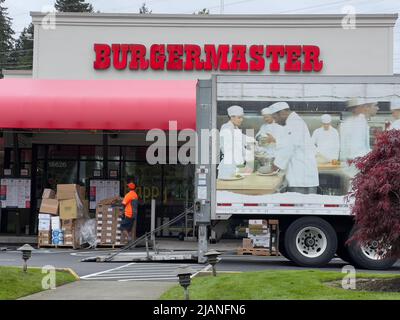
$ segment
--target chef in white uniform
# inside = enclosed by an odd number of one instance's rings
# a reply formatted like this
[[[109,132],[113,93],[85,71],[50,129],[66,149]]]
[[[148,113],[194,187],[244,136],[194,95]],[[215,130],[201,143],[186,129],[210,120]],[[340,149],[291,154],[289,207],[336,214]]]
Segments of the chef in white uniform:
[[[296,192],[305,194],[316,193],[319,185],[319,178],[316,157],[316,149],[312,141],[308,127],[302,118],[295,112],[290,110],[289,105],[285,102],[279,102],[274,104],[270,107],[272,111],[275,121],[279,124],[283,125],[285,130],[281,140],[277,145],[276,156],[274,162],[274,169],[286,170],[286,177],[289,192]]]
[[[271,109],[268,107],[261,110],[261,113],[263,117],[265,122],[260,128],[258,132],[255,137],[258,142],[259,142],[261,146],[258,150],[264,152],[270,157],[275,157],[276,144],[279,139],[279,136],[283,134],[284,130],[282,126],[276,123],[273,118]],[[266,136],[271,135],[275,140],[276,142],[266,143]]]
[[[391,107],[392,115],[395,120],[395,121],[392,122],[389,128],[389,130],[395,129],[396,130],[400,130],[400,101],[396,101],[391,103]]]
[[[234,177],[237,170],[237,166],[245,164],[246,152],[245,146],[246,144],[246,137],[244,136],[240,127],[243,121],[244,112],[242,107],[235,105],[227,109],[229,120],[221,126],[220,133],[220,151],[222,155],[222,159],[218,167],[218,179],[229,179]]]
[[[345,120],[340,127],[340,159],[346,162],[355,158],[364,156],[371,151],[370,142],[370,128],[368,122],[368,117],[375,115],[378,109],[376,103],[372,103],[362,99],[354,99],[349,101],[348,100],[347,108],[352,113],[350,117]]]
[[[339,160],[339,155],[340,143],[338,130],[331,126],[332,118],[329,114],[325,114],[321,116],[322,126],[314,131],[312,137],[312,142],[316,145],[317,149],[317,159],[321,159],[322,162],[330,162],[333,160]]]

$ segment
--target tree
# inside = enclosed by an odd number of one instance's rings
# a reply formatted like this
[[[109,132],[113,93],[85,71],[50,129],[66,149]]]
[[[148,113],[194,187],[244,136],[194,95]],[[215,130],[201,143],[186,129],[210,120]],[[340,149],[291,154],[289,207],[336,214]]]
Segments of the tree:
[[[32,69],[33,59],[33,43],[34,27],[32,22],[28,27],[24,28],[20,36],[17,40],[15,44],[15,49],[13,55],[17,64],[18,68],[27,69]]]
[[[7,7],[6,9],[3,5],[5,0],[0,0],[0,78],[3,78],[1,71],[4,67],[4,69],[10,68],[11,64],[14,62],[12,56],[12,51],[14,43],[14,39],[13,38],[14,32],[12,29],[12,19],[8,15]]]
[[[141,7],[139,9],[139,13],[142,14],[150,14],[152,13],[152,9],[151,11],[147,6],[146,3],[143,3]]]
[[[391,130],[378,134],[374,148],[370,153],[363,157],[357,159],[353,162],[359,170],[352,183],[353,188],[348,197],[354,197],[355,201],[352,211],[355,216],[355,221],[357,229],[352,239],[359,241],[363,244],[367,244],[372,242],[378,240],[378,249],[384,256],[387,251],[390,256],[400,257],[400,181],[399,177],[400,169],[400,130]]]
[[[203,9],[197,12],[198,13],[194,12],[193,14],[204,15],[209,15],[210,13],[209,9],[205,8],[203,8]]]
[[[85,0],[56,0],[55,5],[55,9],[59,12],[93,12],[93,6],[89,3],[85,3]]]

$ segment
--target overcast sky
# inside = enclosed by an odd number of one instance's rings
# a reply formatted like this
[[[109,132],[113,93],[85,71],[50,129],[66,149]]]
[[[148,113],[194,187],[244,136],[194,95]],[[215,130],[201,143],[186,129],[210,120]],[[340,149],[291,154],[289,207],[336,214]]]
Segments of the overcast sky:
[[[353,6],[356,13],[400,13],[400,0],[291,0],[219,0],[109,0],[88,0],[94,7],[96,11],[111,12],[138,13],[139,8],[144,1],[154,13],[185,13],[189,14],[207,7],[211,14],[216,14],[221,13],[221,3],[224,2],[223,13],[228,14],[269,14],[288,13],[293,14],[338,13],[342,13],[346,6]],[[5,5],[9,10],[10,15],[13,19],[14,29],[18,36],[22,29],[30,23],[31,19],[29,11],[49,11],[48,7],[53,7],[55,0],[6,0]],[[395,28],[395,72],[400,74],[400,21]]]

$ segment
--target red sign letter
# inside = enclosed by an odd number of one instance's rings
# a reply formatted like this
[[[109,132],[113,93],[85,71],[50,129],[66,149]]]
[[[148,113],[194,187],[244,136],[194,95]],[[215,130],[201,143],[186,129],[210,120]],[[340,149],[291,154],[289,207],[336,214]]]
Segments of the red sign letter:
[[[273,72],[278,72],[280,69],[279,57],[283,57],[284,55],[284,46],[280,45],[270,45],[266,47],[266,56],[269,57],[272,55],[271,61],[270,64],[270,71]]]
[[[115,68],[115,69],[120,70],[126,69],[127,65],[127,60],[129,48],[129,46],[125,44],[120,45],[118,44],[112,44],[113,58],[113,64]],[[122,57],[121,59],[121,55],[122,53]]]
[[[218,48],[217,53],[214,45],[209,45],[209,44],[204,46],[204,50],[206,55],[206,60],[204,64],[204,70],[218,70],[218,67],[221,71],[225,71],[229,70],[229,66],[227,61],[229,49],[229,45],[219,45]]]
[[[247,47],[244,45],[232,45],[232,58],[230,64],[230,70],[234,70],[247,71],[248,69],[248,64],[246,60],[246,53]],[[238,67],[238,63],[239,61],[239,65]]]
[[[146,56],[146,48],[144,45],[138,44],[134,44],[136,45],[131,45],[129,46],[131,54],[132,59],[129,68],[132,70],[138,70],[140,66],[140,70],[144,70],[148,69],[149,63],[147,59],[145,58]]]
[[[94,63],[94,69],[99,70],[107,69],[109,68],[111,63],[110,59],[111,49],[109,45],[105,44],[94,44],[94,48],[96,55],[96,59]]]
[[[298,59],[301,55],[301,46],[286,46],[285,48],[286,56],[285,71],[298,72],[302,71],[301,70],[301,63]]]
[[[320,50],[318,46],[306,45],[303,46],[304,58],[304,62],[302,66],[302,70],[305,72],[309,72],[314,71],[318,72],[322,70],[323,65],[323,61],[319,60]]]
[[[182,58],[183,52],[183,45],[167,45],[167,49],[169,58],[167,64],[167,70],[182,70],[183,68],[183,62],[181,56]]]
[[[155,70],[164,70],[165,58],[165,46],[163,45],[159,45],[153,44],[150,49],[150,64],[152,69]]]
[[[194,68],[197,70],[202,70],[203,68],[204,63],[200,58],[201,53],[201,49],[200,46],[196,45],[185,45],[184,48],[186,55],[186,60],[184,68],[186,70],[193,70]]]
[[[249,53],[250,51],[250,56],[253,60],[250,61],[250,71],[263,71],[265,67],[265,62],[263,56],[262,58],[264,51],[264,46],[260,45],[251,45],[250,48]]]

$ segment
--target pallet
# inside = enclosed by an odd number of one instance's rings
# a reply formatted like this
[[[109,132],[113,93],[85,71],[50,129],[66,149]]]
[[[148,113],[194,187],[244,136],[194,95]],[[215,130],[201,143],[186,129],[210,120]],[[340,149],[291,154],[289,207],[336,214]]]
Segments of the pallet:
[[[113,248],[111,249],[117,248],[121,248],[125,246],[127,244],[97,244],[96,247],[99,248]]]
[[[277,256],[280,254],[275,251],[271,251],[270,253],[270,250],[266,248],[246,248],[240,247],[239,249],[238,247],[237,254],[240,255],[244,255],[263,256]]]
[[[53,248],[57,249],[60,248],[64,249],[68,248],[71,249],[75,249],[73,250],[78,249],[73,245],[58,245],[52,244],[44,245],[38,244],[38,248]]]

